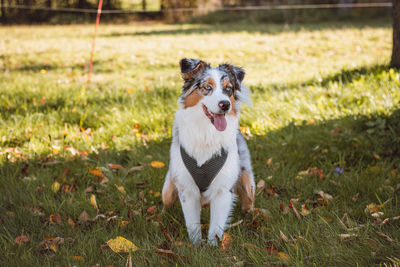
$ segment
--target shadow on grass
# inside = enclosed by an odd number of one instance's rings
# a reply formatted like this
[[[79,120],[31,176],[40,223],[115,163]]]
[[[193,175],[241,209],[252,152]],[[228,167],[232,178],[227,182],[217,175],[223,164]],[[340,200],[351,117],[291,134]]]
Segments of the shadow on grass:
[[[258,23],[253,23],[246,21],[245,22],[221,24],[207,25],[198,26],[190,28],[183,28],[163,30],[143,31],[122,33],[116,32],[99,35],[102,37],[137,36],[178,35],[203,34],[222,33],[241,33],[239,32],[256,33],[274,35],[283,33],[305,31],[315,31],[339,29],[352,28],[360,29],[367,28],[391,28],[391,25],[388,19],[371,19],[373,20],[347,21],[348,22],[339,21],[324,23],[303,23],[287,25],[288,24]]]
[[[43,96],[41,92],[10,92],[10,97],[13,101],[0,106],[0,110],[3,119],[7,119],[12,115],[24,115],[34,113],[45,113],[53,111],[61,111],[66,108],[72,108],[79,105],[70,99],[66,100],[64,96],[59,95],[54,98],[47,99],[46,103],[39,105],[32,100],[36,99],[38,102]],[[348,84],[360,79],[364,76],[369,75],[379,75],[387,71],[391,68],[386,65],[374,65],[374,66],[346,69],[332,75],[329,75],[318,80],[316,78],[301,83],[283,84],[271,84],[264,86],[251,86],[250,89],[255,92],[264,92],[270,90],[288,90],[302,86],[314,85],[315,86],[326,86],[333,82],[338,82],[344,85]],[[147,99],[158,99],[162,102],[175,101],[180,92],[179,88],[171,88],[161,87],[151,91],[141,91],[135,92],[133,96],[124,91],[117,94],[113,93],[112,95],[94,94],[87,98],[86,101],[88,106],[101,106],[103,111],[116,106],[123,106],[132,102],[132,97],[141,102]],[[79,114],[75,114],[76,119],[69,121],[64,122],[74,124],[79,123]],[[22,109],[20,106],[21,102],[27,106]],[[148,102],[148,107],[151,108],[152,103]],[[157,105],[161,102],[156,101]],[[101,92],[103,88],[99,88]]]

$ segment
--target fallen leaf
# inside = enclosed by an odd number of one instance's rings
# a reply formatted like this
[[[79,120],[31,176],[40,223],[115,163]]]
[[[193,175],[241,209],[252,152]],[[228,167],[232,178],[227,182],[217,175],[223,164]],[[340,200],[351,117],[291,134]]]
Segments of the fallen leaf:
[[[59,183],[56,181],[52,184],[51,188],[54,193],[57,193],[59,191],[60,187],[60,183]]]
[[[317,192],[319,193],[318,194],[323,198],[327,200],[332,200],[333,198],[330,194],[326,193],[321,190]]]
[[[293,204],[291,200],[289,203],[289,208],[291,208],[298,218],[299,219],[301,220],[302,219],[299,213]]]
[[[110,164],[112,163],[108,164],[109,168],[114,170],[123,169],[124,167],[122,165],[118,164]]]
[[[392,239],[392,238],[385,234],[381,232],[377,231],[376,230],[377,235],[383,238],[392,243],[396,241]]]
[[[270,246],[271,247],[266,247],[267,253],[270,255],[276,255],[278,252],[277,248]]]
[[[287,214],[289,211],[289,207],[285,206],[284,203],[280,203],[280,209],[283,214]]]
[[[278,256],[282,259],[285,260],[289,257],[283,252],[278,252]]]
[[[129,173],[136,171],[140,171],[143,170],[143,166],[135,166],[131,168],[130,168],[128,172]]]
[[[89,172],[94,175],[101,178],[104,178],[104,176],[100,170],[98,169],[89,169]]]
[[[97,210],[98,210],[98,204],[97,206],[96,196],[93,194],[91,194],[90,201],[91,205]]]
[[[83,261],[83,257],[81,256],[71,256],[72,258],[79,261]]]
[[[151,164],[152,167],[155,168],[162,168],[166,165],[162,162],[160,161],[152,161]]]
[[[267,166],[270,166],[272,162],[272,158],[269,158],[266,163]]]
[[[289,240],[285,234],[280,230],[280,235],[283,241],[289,243]]]
[[[29,242],[29,238],[27,236],[23,235],[16,237],[14,240],[15,243],[19,245],[22,245]]]
[[[125,267],[133,267],[131,254],[129,253],[126,264],[125,263]]]
[[[158,208],[154,205],[150,207],[146,210],[147,212],[147,213],[151,214],[155,213],[155,212],[157,209]]]
[[[117,253],[126,252],[124,253],[132,252],[136,251],[138,248],[130,241],[121,236],[117,236],[115,239],[111,239],[106,242],[107,244],[111,249],[112,250]]]
[[[308,209],[306,204],[303,204],[301,207],[301,215],[306,216],[310,214],[310,210]]]
[[[342,240],[348,240],[353,239],[351,238],[358,236],[355,234],[342,234],[338,235],[340,236]]]
[[[360,194],[359,192],[357,193],[352,197],[352,201],[355,202],[356,202]]]
[[[265,182],[262,178],[257,184],[257,186],[256,184],[257,189],[263,189],[265,186]]]
[[[222,239],[221,247],[221,251],[227,251],[231,245],[233,241],[233,240],[230,234],[226,233],[224,233]]]
[[[70,226],[75,227],[76,225],[76,224],[69,216],[67,221]]]
[[[56,223],[59,224],[61,223],[61,219],[60,215],[56,214],[51,214],[49,218],[50,223],[54,223],[52,224]]]
[[[91,220],[89,216],[85,210],[84,209],[78,218],[78,222],[81,223],[86,222]]]
[[[129,223],[129,221],[124,220],[122,221],[121,222],[121,227],[123,227],[123,228],[127,226]]]
[[[123,186],[119,186],[116,184],[114,184],[117,189],[123,194],[126,194],[125,188]]]

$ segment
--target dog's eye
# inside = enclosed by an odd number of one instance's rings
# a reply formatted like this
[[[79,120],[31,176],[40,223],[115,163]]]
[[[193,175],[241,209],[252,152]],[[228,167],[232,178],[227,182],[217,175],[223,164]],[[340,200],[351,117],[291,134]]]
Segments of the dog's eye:
[[[209,85],[207,85],[206,87],[205,85],[205,89],[208,91],[212,90],[212,87]]]
[[[228,86],[228,87],[225,88],[225,89],[228,93],[231,92],[232,88]]]

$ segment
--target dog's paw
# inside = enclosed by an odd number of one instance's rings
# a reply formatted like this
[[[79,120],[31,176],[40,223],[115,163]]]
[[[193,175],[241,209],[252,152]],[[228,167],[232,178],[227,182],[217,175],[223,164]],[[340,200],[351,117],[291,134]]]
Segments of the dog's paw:
[[[207,243],[209,244],[207,245],[214,246],[218,246],[218,241],[215,237],[214,239],[209,239]]]

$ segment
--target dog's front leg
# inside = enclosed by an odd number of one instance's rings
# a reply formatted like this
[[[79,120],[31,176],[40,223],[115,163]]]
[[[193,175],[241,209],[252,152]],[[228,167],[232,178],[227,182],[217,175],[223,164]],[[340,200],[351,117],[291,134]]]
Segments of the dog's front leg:
[[[217,241],[216,238],[219,238],[221,240],[232,208],[233,196],[231,192],[227,190],[220,190],[210,201],[210,207],[211,211],[210,226],[208,234],[208,243],[212,245],[217,245]]]
[[[179,197],[184,215],[185,220],[188,233],[190,240],[193,244],[199,243],[201,240],[201,233],[200,214],[201,210],[200,199],[200,192],[196,192],[188,190],[184,190],[183,192],[179,192]]]

